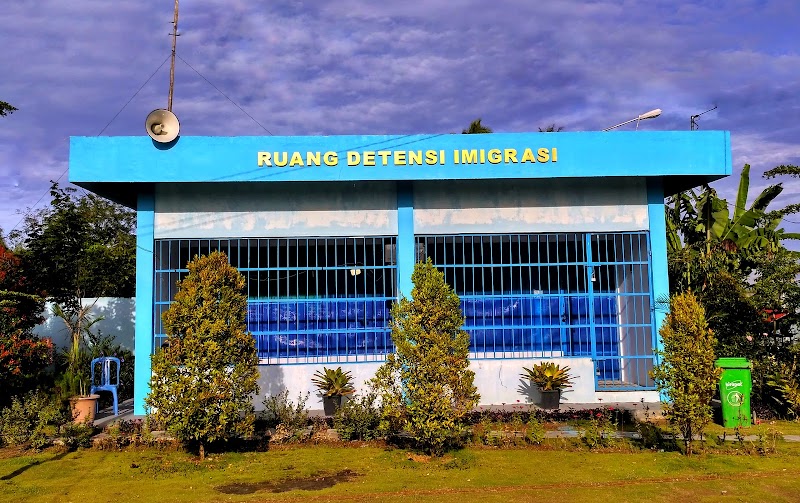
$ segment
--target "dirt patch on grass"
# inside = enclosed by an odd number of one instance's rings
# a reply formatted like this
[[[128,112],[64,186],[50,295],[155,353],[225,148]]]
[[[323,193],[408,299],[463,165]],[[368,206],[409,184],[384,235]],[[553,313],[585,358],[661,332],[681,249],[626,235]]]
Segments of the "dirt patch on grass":
[[[419,463],[428,463],[431,461],[432,457],[428,455],[420,454],[409,452],[407,455],[407,459],[414,462]]]
[[[28,455],[28,453],[25,449],[16,447],[8,447],[4,448],[0,448],[0,460],[5,459],[9,459],[26,455]]]
[[[314,474],[308,477],[300,477],[290,478],[278,481],[271,481],[247,483],[235,483],[222,485],[215,488],[218,492],[226,494],[233,494],[237,495],[252,494],[259,491],[268,491],[274,493],[280,493],[295,490],[299,490],[314,491],[332,487],[339,483],[351,481],[357,477],[359,473],[347,469],[331,474]]]

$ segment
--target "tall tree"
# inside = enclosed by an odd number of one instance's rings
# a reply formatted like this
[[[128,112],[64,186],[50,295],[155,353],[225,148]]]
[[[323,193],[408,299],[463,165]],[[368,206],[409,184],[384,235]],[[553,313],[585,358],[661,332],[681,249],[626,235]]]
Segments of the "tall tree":
[[[783,244],[787,240],[800,238],[799,234],[786,232],[781,226],[784,216],[793,212],[793,205],[782,209],[770,211],[770,205],[783,190],[781,183],[768,186],[747,206],[751,167],[744,165],[735,202],[732,206],[707,185],[699,192],[691,191],[671,196],[666,207],[669,276],[671,291],[675,293],[692,291],[705,309],[709,325],[716,335],[716,355],[746,357],[753,363],[753,406],[774,408],[775,391],[767,384],[778,368],[792,358],[789,341],[800,319],[800,287],[797,280],[800,269],[800,254],[786,249]],[[793,166],[780,166],[768,172],[764,176],[791,175],[798,172]]]
[[[714,189],[706,185],[701,192],[690,191],[677,194],[669,198],[666,208],[668,254],[670,261],[671,281],[674,291],[682,291],[688,288],[696,290],[704,288],[711,277],[710,272],[723,269],[737,276],[748,276],[755,267],[754,256],[763,251],[773,253],[782,247],[782,241],[789,239],[800,239],[800,234],[785,232],[780,226],[782,219],[782,212],[767,212],[769,205],[783,190],[781,183],[768,186],[753,201],[750,206],[746,206],[750,182],[750,165],[745,165],[741,174],[736,201],[731,209],[727,200],[719,197]]]
[[[50,191],[52,201],[49,207],[35,212],[30,211],[24,216],[22,229],[11,233],[11,239],[21,244],[20,254],[26,275],[34,289],[44,292],[49,299],[65,306],[66,310],[78,310],[79,298],[105,296],[132,297],[135,285],[135,212],[91,194],[79,196],[73,188],[61,188],[53,181]]]
[[[3,117],[12,114],[13,112],[18,110],[17,108],[10,104],[6,102],[2,101],[0,101],[0,117]]]
[[[558,126],[554,123],[544,128],[540,127],[538,129],[539,132],[560,132],[564,129],[563,128],[562,126]]]
[[[493,132],[491,128],[482,124],[481,122],[481,118],[478,118],[470,123],[468,128],[462,130],[462,134],[480,134],[491,133]]]
[[[770,179],[779,176],[789,176],[795,178],[800,178],[800,167],[793,165],[780,165],[764,173],[765,178]],[[781,216],[799,213],[800,211],[800,203],[794,203],[776,211]]]
[[[0,243],[0,384],[0,408],[9,404],[12,397],[37,387],[42,381],[53,358],[53,345],[49,339],[41,339],[32,334],[32,329],[43,321],[42,315],[45,300],[40,296],[24,292],[29,289],[22,271],[20,259]]]

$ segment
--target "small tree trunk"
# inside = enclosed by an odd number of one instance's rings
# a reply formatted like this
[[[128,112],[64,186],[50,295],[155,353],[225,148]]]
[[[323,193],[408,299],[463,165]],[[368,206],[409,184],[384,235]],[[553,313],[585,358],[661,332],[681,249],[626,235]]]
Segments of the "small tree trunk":
[[[205,456],[204,445],[202,441],[199,444],[199,456],[201,461],[204,461]]]
[[[686,456],[692,456],[693,438],[694,430],[690,422],[687,426],[684,440],[685,444]]]

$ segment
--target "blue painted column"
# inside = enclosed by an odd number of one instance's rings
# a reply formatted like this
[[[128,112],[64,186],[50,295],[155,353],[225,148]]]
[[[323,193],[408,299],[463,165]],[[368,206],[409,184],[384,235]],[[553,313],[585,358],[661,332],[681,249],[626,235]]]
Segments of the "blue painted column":
[[[668,304],[664,303],[669,297],[669,286],[666,229],[664,197],[663,183],[661,179],[647,178],[647,192],[648,214],[650,233],[652,288],[652,297],[654,309],[654,316],[656,349],[663,350],[663,345],[658,332],[666,317],[668,310]]]
[[[149,392],[149,382],[151,375],[151,358],[153,342],[153,319],[154,243],[154,196],[152,192],[138,194],[137,210],[136,287],[135,312],[135,338],[134,342],[135,360],[134,389],[134,415],[142,415],[146,413],[144,400]]]
[[[397,182],[397,217],[398,221],[397,254],[398,297],[403,296],[410,298],[413,285],[411,278],[416,261],[414,229],[413,198],[413,185],[409,182]]]

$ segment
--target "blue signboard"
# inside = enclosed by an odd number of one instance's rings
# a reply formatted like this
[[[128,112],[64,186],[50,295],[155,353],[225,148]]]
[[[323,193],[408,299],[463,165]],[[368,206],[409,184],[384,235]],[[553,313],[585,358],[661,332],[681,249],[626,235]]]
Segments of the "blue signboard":
[[[731,173],[729,133],[716,131],[700,132],[638,132],[522,133],[470,135],[455,134],[390,136],[255,137],[182,137],[166,147],[146,137],[72,137],[70,156],[70,181],[77,184],[110,183],[211,182],[249,181],[262,182],[313,181],[502,179],[640,176],[644,177],[695,176],[709,181]]]

